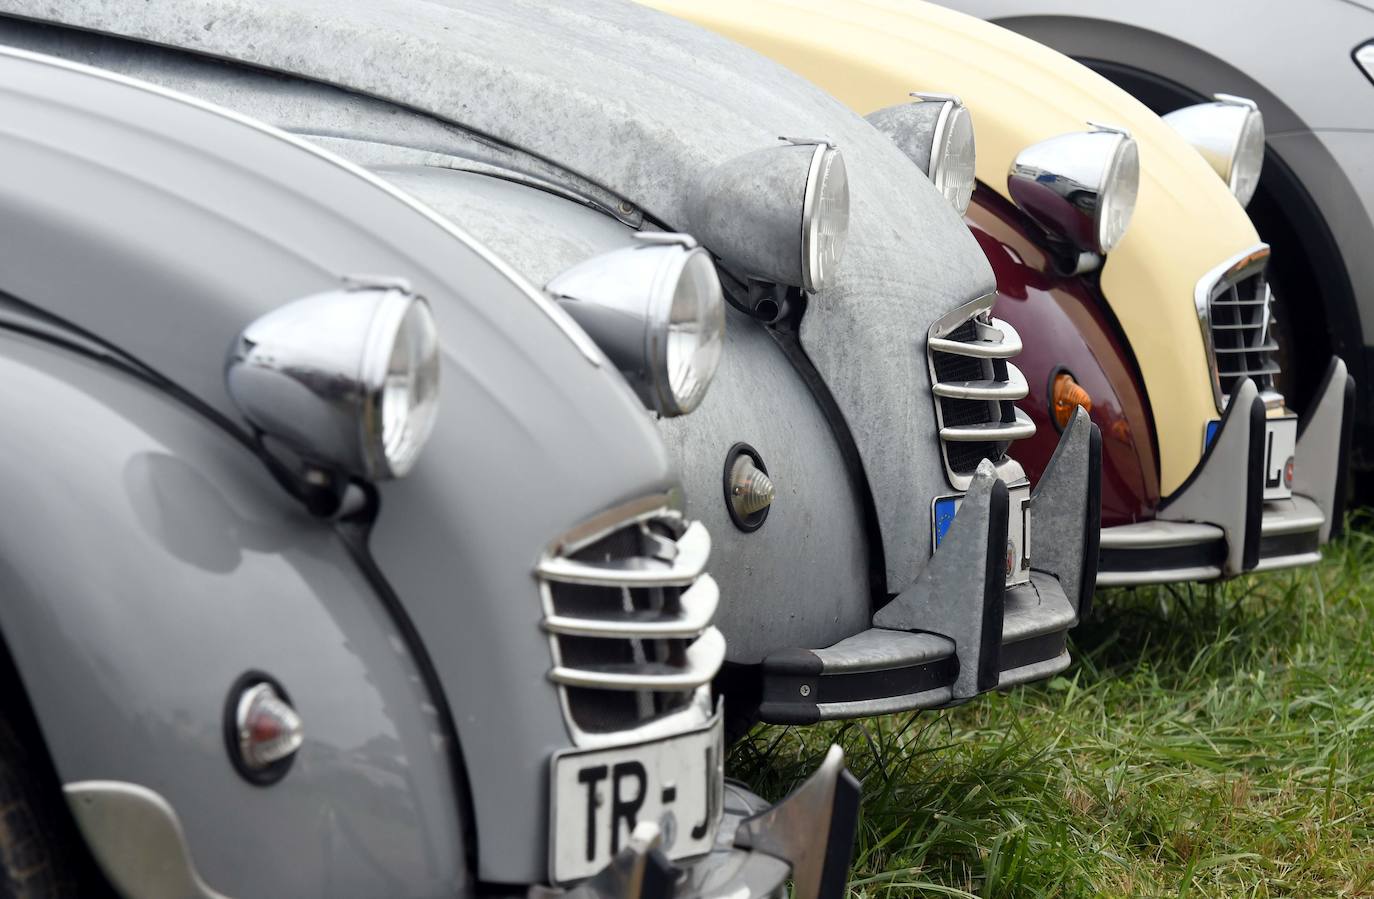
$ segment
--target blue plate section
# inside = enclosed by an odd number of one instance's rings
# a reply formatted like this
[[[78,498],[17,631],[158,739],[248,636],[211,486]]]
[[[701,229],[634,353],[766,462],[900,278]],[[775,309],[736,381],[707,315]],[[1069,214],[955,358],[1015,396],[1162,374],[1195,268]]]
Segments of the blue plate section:
[[[936,500],[934,506],[934,526],[935,544],[937,548],[945,536],[954,521],[957,511],[959,497],[945,497]]]

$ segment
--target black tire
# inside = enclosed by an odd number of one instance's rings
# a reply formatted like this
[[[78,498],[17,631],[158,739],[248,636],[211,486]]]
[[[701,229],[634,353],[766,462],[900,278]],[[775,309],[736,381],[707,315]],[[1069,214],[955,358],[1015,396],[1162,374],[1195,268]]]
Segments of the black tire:
[[[16,899],[58,899],[111,896],[111,892],[95,872],[94,865],[57,790],[57,783],[41,756],[36,757],[19,737],[9,721],[0,719],[0,897]]]

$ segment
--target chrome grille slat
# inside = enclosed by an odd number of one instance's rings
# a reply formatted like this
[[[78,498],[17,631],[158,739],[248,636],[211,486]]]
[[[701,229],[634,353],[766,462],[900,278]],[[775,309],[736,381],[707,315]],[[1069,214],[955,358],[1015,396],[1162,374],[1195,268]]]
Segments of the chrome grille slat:
[[[1018,333],[1010,324],[995,318],[989,318],[980,331],[978,340],[968,341],[933,336],[928,339],[928,347],[929,351],[948,353],[954,355],[986,359],[1002,359],[1013,358],[1022,351],[1022,344]],[[997,341],[985,338],[991,331],[1001,331],[1001,339]]]
[[[968,303],[940,318],[930,329],[927,339],[927,356],[943,457],[950,482],[957,489],[965,489],[979,462],[985,458],[998,465],[1012,464],[1006,454],[1010,442],[1034,435],[1034,422],[1013,404],[1028,395],[1029,389],[1024,375],[1009,360],[1022,351],[1022,340],[1014,327],[990,314],[996,296],[989,295]]]
[[[653,557],[637,557],[600,561],[579,561],[560,556],[548,557],[540,561],[537,573],[546,579],[563,583],[608,586],[639,586],[644,585],[687,586],[704,571],[710,548],[709,534],[700,522],[693,522],[676,545],[676,557],[670,560]]]
[[[668,508],[646,508],[633,504],[626,520],[618,521],[615,512],[604,513],[564,543],[555,544],[534,566],[544,599],[543,629],[548,633],[554,662],[548,676],[558,687],[571,728],[578,742],[604,742],[617,734],[649,732],[709,702],[706,688],[724,663],[725,641],[712,622],[719,603],[719,587],[705,571],[711,543],[708,531],[698,522],[688,523]]]
[[[1267,340],[1259,345],[1250,345],[1234,347],[1217,347],[1214,351],[1221,355],[1267,352],[1277,351],[1278,345],[1273,341]]]
[[[711,624],[718,606],[719,590],[714,580],[708,575],[702,575],[698,580],[680,594],[678,601],[680,608],[677,612],[624,612],[621,616],[549,615],[544,618],[544,628],[552,633],[591,637],[652,639],[677,637],[682,638],[693,637],[703,632]]]
[[[686,691],[709,684],[724,662],[726,644],[724,638],[716,628],[710,626],[686,649],[684,662],[677,664],[647,661],[621,664],[583,665],[575,667],[554,666],[549,677],[556,682],[568,686],[626,691]]]
[[[932,384],[932,392],[938,397],[945,397],[957,399],[1008,400],[1020,399],[1028,395],[1028,384],[1023,374],[1014,365],[1007,363],[1008,378],[1004,380],[996,379],[984,379],[953,381],[940,381]]]
[[[1035,432],[1035,424],[1021,409],[1014,409],[1014,420],[1010,422],[1000,421],[983,422],[959,426],[947,426],[940,429],[940,439],[955,442],[1000,441],[1012,441],[1032,436]]]

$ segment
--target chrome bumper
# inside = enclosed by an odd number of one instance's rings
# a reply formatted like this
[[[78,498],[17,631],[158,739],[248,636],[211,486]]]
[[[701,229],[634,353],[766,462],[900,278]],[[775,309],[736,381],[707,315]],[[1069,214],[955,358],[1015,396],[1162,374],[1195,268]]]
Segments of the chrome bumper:
[[[789,879],[795,899],[837,899],[845,895],[860,803],[860,783],[846,770],[842,750],[832,745],[823,763],[811,777],[784,800],[771,807],[737,785],[727,784],[720,836],[715,850],[678,868],[658,850],[660,835],[658,824],[642,821],[634,830],[628,845],[598,874],[565,893],[536,888],[530,891],[530,899],[559,895],[571,899],[751,899],[785,895]]]
[[[1194,475],[1162,507],[1156,520],[1102,529],[1097,585],[1102,587],[1213,580],[1251,571],[1265,571],[1314,564],[1321,560],[1320,548],[1341,528],[1354,399],[1354,384],[1340,359],[1332,359],[1317,398],[1299,424],[1292,499],[1263,501],[1262,471],[1256,471],[1255,458],[1262,459],[1263,403],[1248,380],[1235,392],[1220,429]]]

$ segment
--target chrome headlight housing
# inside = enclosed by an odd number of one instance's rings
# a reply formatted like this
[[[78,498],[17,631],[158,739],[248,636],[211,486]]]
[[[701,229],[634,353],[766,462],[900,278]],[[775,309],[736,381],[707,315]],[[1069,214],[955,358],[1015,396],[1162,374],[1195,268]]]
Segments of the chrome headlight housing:
[[[545,288],[621,370],[645,406],[667,417],[689,413],[701,403],[718,366],[724,343],[725,314],[722,288],[711,257],[687,235],[657,232],[637,233],[637,244],[593,257],[557,275]]]
[[[1060,135],[1027,147],[1015,158],[1008,176],[1008,190],[1014,202],[1046,231],[1085,252],[1105,254],[1115,247],[1124,235],[1135,206],[1139,182],[1138,146],[1127,130],[1094,123],[1094,130]]]
[[[747,153],[728,160],[706,174],[690,191],[686,205],[688,228],[739,280],[753,280],[817,291],[828,287],[842,259],[848,231],[849,193],[846,170],[841,152],[829,143],[789,139],[787,144]]]
[[[1214,102],[1192,105],[1164,115],[1163,120],[1196,149],[1225,182],[1242,205],[1248,204],[1258,184],[1264,159],[1265,132],[1262,114],[1253,100],[1226,94],[1215,94]]]
[[[344,287],[291,302],[251,322],[233,343],[226,366],[226,387],[244,416],[264,436],[278,442],[311,464],[369,480],[402,477],[411,470],[433,429],[438,409],[440,357],[438,333],[429,304],[400,280],[369,279],[346,282]]]
[[[868,115],[867,120],[885,134],[914,162],[961,216],[967,211],[976,180],[975,165],[976,161],[975,138],[971,114],[959,97],[945,94],[913,93],[918,102],[884,108]]]

